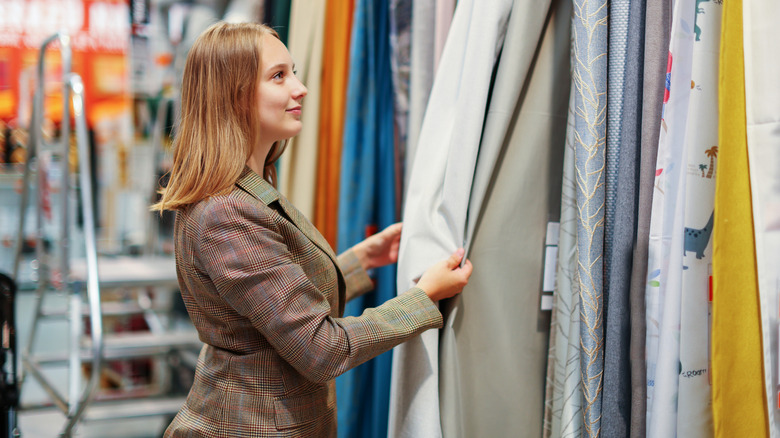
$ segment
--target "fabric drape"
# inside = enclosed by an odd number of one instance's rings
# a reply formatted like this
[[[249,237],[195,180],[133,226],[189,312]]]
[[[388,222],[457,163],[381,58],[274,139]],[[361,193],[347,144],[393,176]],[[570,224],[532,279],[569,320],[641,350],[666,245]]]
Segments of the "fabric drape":
[[[574,150],[574,95],[577,91],[572,87],[569,98],[563,169],[557,267],[551,323],[548,361],[547,384],[545,399],[545,420],[544,437],[578,437],[582,436],[583,417],[582,413],[583,403],[582,382],[580,372],[580,304],[579,283],[577,275],[577,248],[576,244],[577,220]]]
[[[687,150],[683,169],[685,176],[684,211],[675,213],[684,217],[683,257],[681,271],[680,328],[676,435],[680,436],[705,438],[712,436],[712,417],[710,383],[710,333],[709,278],[712,259],[712,249],[711,240],[715,186],[714,176],[717,172],[718,115],[717,111],[721,5],[714,2],[699,5],[695,13],[691,76],[689,84],[690,99],[685,144]]]
[[[466,216],[469,206],[468,201],[484,119],[493,67],[502,45],[512,1],[498,1],[487,9],[473,0],[461,0],[458,4],[434,83],[422,127],[406,194],[403,218],[404,225],[398,267],[398,289],[412,284],[432,264],[450,255],[455,249],[464,245]],[[430,331],[394,350],[389,436],[434,437],[441,436],[438,389],[438,332]]]
[[[714,219],[712,363],[712,395],[715,436],[744,436],[757,437],[768,436],[767,400],[762,381],[759,377],[764,375],[762,355],[760,316],[751,199],[750,174],[748,166],[746,123],[742,1],[732,0],[724,2],[722,29],[719,86],[719,152]]]
[[[435,0],[435,45],[434,72],[438,67],[439,61],[441,57],[447,37],[452,21],[456,4],[456,0]]]
[[[449,8],[449,18],[445,20],[443,14],[437,21],[437,11],[442,13],[442,8],[438,6],[436,0],[419,0],[412,2],[411,43],[409,106],[409,113],[408,128],[404,153],[404,192],[408,186],[414,154],[416,149],[425,111],[427,106],[433,82],[434,76],[441,52],[437,50],[437,38],[445,41],[452,20],[453,8]]]
[[[548,11],[544,3],[516,0],[512,7],[503,48],[497,66],[471,191],[466,229],[467,255],[476,266],[480,266],[461,295],[441,304],[447,322],[441,333],[439,361],[439,398],[443,437],[512,436],[521,430],[530,436],[540,434],[542,427],[543,387],[539,383],[544,377],[550,313],[539,311],[539,286],[541,282],[545,237],[548,220],[556,221],[559,215],[562,158],[569,88],[559,86],[569,81],[569,54],[571,1],[553,1]],[[513,415],[506,415],[506,406],[512,406]],[[530,190],[542,182],[543,189]],[[518,254],[517,248],[529,248]]]
[[[389,5],[390,35],[390,58],[391,62],[394,103],[394,119],[395,139],[394,144],[396,206],[400,206],[404,183],[405,155],[408,142],[410,99],[412,24],[412,0],[391,0]]]
[[[390,63],[389,6],[387,1],[360,0],[356,3],[352,35],[347,103],[342,154],[339,213],[339,249],[348,249],[369,235],[396,222],[392,76]],[[336,379],[340,437],[382,437],[386,435],[390,385],[391,355],[386,353],[348,372]],[[347,304],[344,315],[358,316],[367,308],[373,308],[394,297],[396,270],[393,265],[374,270],[375,288],[374,293],[356,298]]]
[[[339,190],[340,167],[346,100],[346,91],[349,67],[350,39],[354,8],[354,0],[327,1],[325,8],[325,35],[324,39],[320,118],[320,146],[318,159],[314,223],[332,247],[336,248]]]
[[[603,385],[603,263],[605,180],[606,107],[608,31],[607,27],[608,7],[606,0],[575,0],[572,29],[573,35],[573,86],[576,91],[574,98],[575,160],[576,203],[578,212],[577,221],[577,243],[578,277],[580,297],[580,370],[584,398],[583,415],[583,436],[598,437],[600,433],[601,409],[601,397]]]
[[[280,39],[283,43],[287,44],[289,32],[291,12],[291,0],[266,0],[264,8],[264,22],[276,30]]]
[[[279,171],[279,190],[307,217],[314,217],[314,204],[320,129],[321,83],[323,60],[323,35],[325,23],[325,3],[296,0],[292,3],[288,49],[296,64],[297,76],[309,88],[303,104],[304,110],[301,116],[303,127],[300,133],[290,140],[285,151],[280,160]]]
[[[641,139],[639,176],[638,181],[638,197],[636,243],[633,254],[630,289],[631,329],[631,340],[630,344],[632,400],[631,409],[631,427],[630,434],[632,438],[646,437],[647,385],[646,346],[646,318],[645,287],[647,280],[648,252],[650,223],[650,213],[652,205],[660,129],[670,37],[671,32],[672,0],[647,1],[645,29],[645,55],[644,60]]]
[[[631,427],[631,377],[630,334],[631,317],[630,300],[630,283],[634,250],[636,242],[640,147],[641,143],[641,103],[643,99],[644,35],[646,1],[632,1],[628,9],[627,26],[626,59],[622,85],[622,116],[619,139],[620,147],[617,168],[616,186],[620,187],[615,196],[614,219],[610,233],[607,221],[607,234],[613,236],[611,248],[605,251],[610,255],[608,261],[605,339],[605,370],[604,391],[602,402],[602,432],[605,436],[628,437]],[[608,121],[607,158],[609,163],[610,138]]]
[[[778,325],[778,285],[780,281],[780,273],[777,268],[780,255],[780,154],[777,146],[780,142],[780,85],[776,79],[780,76],[780,68],[773,42],[780,38],[780,28],[776,25],[780,17],[780,3],[769,1],[743,3],[743,15],[747,136],[759,290],[760,296],[763,346],[764,383],[767,400],[770,437],[780,436],[780,411],[774,407],[780,402],[777,390],[779,377],[774,370],[778,369],[778,337],[775,329]]]
[[[609,5],[607,65],[608,63],[607,100],[607,128],[605,162],[605,225],[604,256],[605,278],[610,278],[613,236],[617,193],[618,166],[621,148],[621,133],[623,113],[623,85],[625,77],[627,54],[629,14],[630,0],[610,0]],[[605,298],[604,305],[606,317],[608,307],[609,283],[604,284]]]
[[[690,24],[694,21],[695,5],[693,0],[682,0],[675,3],[667,70],[667,88],[664,98],[663,118],[661,119],[656,170],[655,191],[653,197],[648,254],[648,274],[646,286],[647,335],[646,339],[648,384],[647,433],[649,437],[666,437],[674,435],[677,423],[677,405],[680,350],[680,308],[682,288],[684,221],[687,149],[686,137],[691,91],[692,56],[694,35]]]

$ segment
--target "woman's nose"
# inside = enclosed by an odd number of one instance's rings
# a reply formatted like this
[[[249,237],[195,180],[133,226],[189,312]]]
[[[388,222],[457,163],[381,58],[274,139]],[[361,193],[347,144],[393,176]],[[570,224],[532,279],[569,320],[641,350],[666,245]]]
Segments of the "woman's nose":
[[[296,100],[304,98],[308,93],[308,90],[306,86],[296,77],[297,85],[293,91],[293,96]]]

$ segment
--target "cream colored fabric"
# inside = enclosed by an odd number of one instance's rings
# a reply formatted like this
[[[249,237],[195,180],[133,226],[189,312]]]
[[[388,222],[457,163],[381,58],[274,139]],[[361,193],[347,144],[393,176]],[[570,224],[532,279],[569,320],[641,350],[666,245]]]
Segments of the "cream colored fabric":
[[[764,383],[767,398],[769,430],[770,436],[774,438],[780,436],[780,418],[778,386],[778,323],[778,304],[780,297],[780,199],[780,114],[780,61],[776,47],[780,37],[780,3],[775,0],[762,0],[754,2],[745,2],[743,6],[746,112],[748,150],[753,207],[753,211],[763,343]]]
[[[307,217],[313,217],[318,149],[319,141],[320,97],[322,64],[325,1],[294,0],[292,4],[289,40],[289,50],[295,63],[298,78],[306,85],[309,91],[304,100],[302,118],[303,128],[299,135],[290,141],[280,161],[279,176],[279,190]]]

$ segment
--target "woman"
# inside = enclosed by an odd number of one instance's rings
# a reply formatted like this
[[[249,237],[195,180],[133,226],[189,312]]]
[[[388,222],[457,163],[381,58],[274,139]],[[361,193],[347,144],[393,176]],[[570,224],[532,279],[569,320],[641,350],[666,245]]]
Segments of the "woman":
[[[461,292],[473,270],[468,260],[460,267],[463,249],[428,269],[414,288],[357,317],[341,318],[346,301],[372,288],[365,270],[396,262],[401,228],[397,223],[337,257],[322,236],[271,184],[276,179],[273,164],[281,152],[280,143],[301,131],[301,103],[308,90],[295,76],[291,56],[273,30],[262,25],[217,23],[205,31],[193,45],[186,62],[182,85],[182,118],[175,142],[174,159],[169,182],[154,210],[176,210],[175,239],[176,266],[183,299],[204,346],[199,357],[194,383],[186,402],[166,431],[165,437],[187,437],[336,436],[335,377],[430,328],[440,327],[443,320],[434,302]]]

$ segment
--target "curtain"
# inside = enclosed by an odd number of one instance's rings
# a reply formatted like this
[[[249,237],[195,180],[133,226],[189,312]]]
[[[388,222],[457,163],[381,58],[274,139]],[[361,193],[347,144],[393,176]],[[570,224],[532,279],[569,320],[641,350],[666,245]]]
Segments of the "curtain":
[[[325,2],[325,29],[321,96],[319,141],[320,145],[317,163],[317,176],[315,201],[314,224],[333,248],[337,248],[337,229],[341,151],[342,147],[349,63],[350,38],[354,8],[354,0],[337,1],[331,0]]]
[[[314,218],[314,203],[320,127],[321,83],[323,60],[323,35],[325,23],[325,2],[311,2],[295,0],[292,5],[289,41],[288,47],[296,66],[298,78],[308,87],[308,93],[303,102],[304,111],[301,117],[303,125],[301,132],[290,141],[280,160],[279,177],[279,190],[307,217]]]
[[[402,235],[398,271],[398,290],[400,294],[408,289],[427,267],[448,256],[457,248],[464,245],[468,200],[484,118],[493,67],[504,39],[506,24],[512,3],[507,0],[498,1],[489,8],[480,7],[475,0],[461,0],[456,9],[450,32],[433,85],[416,149],[403,211],[404,231]],[[441,437],[438,390],[438,332],[428,331],[398,347],[394,350],[389,436]]]
[[[762,381],[764,374],[762,356],[761,331],[750,184],[747,150],[742,2],[738,0],[724,2],[719,80],[719,153],[714,218],[712,364],[712,394],[714,430],[716,436],[744,436],[757,437],[768,436],[767,402]]]
[[[780,257],[780,178],[780,155],[777,146],[780,142],[780,84],[776,80],[780,75],[780,69],[773,43],[780,35],[780,28],[776,25],[780,15],[780,3],[772,1],[743,3],[743,12],[746,107],[746,119],[751,189],[762,324],[764,379],[765,392],[767,400],[770,437],[778,437],[780,418],[780,411],[774,407],[779,403],[777,390],[778,384],[778,337],[775,329],[778,325],[778,286],[780,282],[780,273],[777,268]]]

